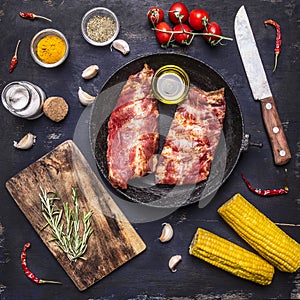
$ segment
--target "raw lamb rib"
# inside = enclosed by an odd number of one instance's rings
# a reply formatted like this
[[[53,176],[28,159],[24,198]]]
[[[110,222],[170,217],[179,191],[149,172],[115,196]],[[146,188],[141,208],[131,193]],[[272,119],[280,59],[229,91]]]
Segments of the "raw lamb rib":
[[[193,184],[207,179],[210,171],[210,168],[223,126],[223,122],[225,115],[226,106],[223,88],[215,91],[207,92],[192,86],[186,99],[178,105],[158,163],[155,180],[157,184],[176,184],[180,185],[185,184]]]
[[[130,76],[124,86],[119,96],[116,106],[111,115],[108,125],[108,136],[107,140],[108,144],[107,157],[108,173],[110,181],[113,187],[127,188],[127,183],[131,178],[143,176],[146,174],[154,171],[154,167],[156,155],[158,148],[158,112],[157,101],[153,96],[151,90],[151,82],[154,72],[146,63],[143,69],[139,72]]]

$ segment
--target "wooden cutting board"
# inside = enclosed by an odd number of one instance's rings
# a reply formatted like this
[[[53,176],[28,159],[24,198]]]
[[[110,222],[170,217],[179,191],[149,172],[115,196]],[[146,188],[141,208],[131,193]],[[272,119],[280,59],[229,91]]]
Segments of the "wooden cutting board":
[[[146,249],[145,244],[93,172],[81,152],[72,141],[69,139],[7,181],[6,186],[12,197],[43,241],[81,292],[110,273]],[[49,226],[42,230],[46,223],[41,211],[40,186],[48,192],[56,191],[61,201],[55,201],[57,207],[61,209],[64,202],[68,202],[69,206],[73,207],[71,190],[74,186],[78,191],[80,211],[86,213],[92,209],[93,213],[91,220],[94,231],[88,241],[88,248],[84,256],[87,260],[79,259],[75,262],[71,262],[55,243],[51,241],[52,235]]]

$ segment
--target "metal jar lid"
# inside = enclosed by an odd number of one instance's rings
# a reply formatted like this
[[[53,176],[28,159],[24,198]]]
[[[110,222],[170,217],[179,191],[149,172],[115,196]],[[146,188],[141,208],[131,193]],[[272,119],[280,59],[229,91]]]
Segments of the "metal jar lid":
[[[181,68],[175,65],[165,65],[157,70],[154,75],[152,81],[152,90],[155,98],[164,103],[169,104],[176,104],[184,100],[189,91],[190,81],[188,74]]]

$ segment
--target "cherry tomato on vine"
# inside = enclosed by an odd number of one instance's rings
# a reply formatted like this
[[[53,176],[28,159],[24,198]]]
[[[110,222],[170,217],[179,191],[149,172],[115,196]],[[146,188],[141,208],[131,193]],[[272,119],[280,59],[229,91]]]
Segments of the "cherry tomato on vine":
[[[155,25],[163,21],[164,17],[164,13],[162,9],[161,8],[157,6],[152,6],[148,11],[147,16],[149,21],[154,25]]]
[[[155,28],[156,37],[159,43],[162,44],[166,44],[169,42],[170,42],[172,35],[172,29],[170,26],[170,25],[165,22],[161,22],[157,24]],[[169,32],[164,32],[167,31]]]
[[[191,40],[193,36],[192,34],[185,33],[188,32],[192,32],[190,27],[188,25],[184,24],[178,24],[174,26],[173,30],[174,32],[178,32],[180,31],[182,33],[174,33],[174,38],[179,44],[184,45],[189,45],[191,42]]]
[[[189,15],[189,23],[191,27],[195,30],[199,30],[200,31],[204,29],[208,24],[210,20],[210,17],[207,11],[203,9],[195,9],[191,11]]]
[[[186,22],[189,16],[189,13],[187,8],[185,4],[181,2],[176,2],[172,4],[169,10],[168,15],[171,22],[175,24],[179,24],[181,19],[182,24],[183,23]]]
[[[221,36],[222,34],[221,28],[220,27],[218,23],[214,22],[210,22],[206,27],[203,32],[205,33],[209,33]],[[218,37],[206,35],[203,36],[203,37],[210,45],[214,46],[218,44],[221,39]]]

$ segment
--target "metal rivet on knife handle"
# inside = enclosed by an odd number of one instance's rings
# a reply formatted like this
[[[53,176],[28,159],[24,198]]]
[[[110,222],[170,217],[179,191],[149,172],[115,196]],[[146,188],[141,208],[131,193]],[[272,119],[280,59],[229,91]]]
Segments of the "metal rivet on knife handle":
[[[268,109],[268,110],[272,108],[272,104],[271,103],[267,103],[266,105],[266,109]]]
[[[261,100],[261,105],[263,118],[267,133],[270,139],[271,144],[274,157],[275,165],[283,165],[287,163],[291,158],[291,154],[287,142],[283,128],[280,120],[273,97],[272,96]],[[268,107],[272,107],[269,110]]]
[[[287,153],[283,150],[282,150],[279,152],[280,156],[284,157],[286,154]]]

